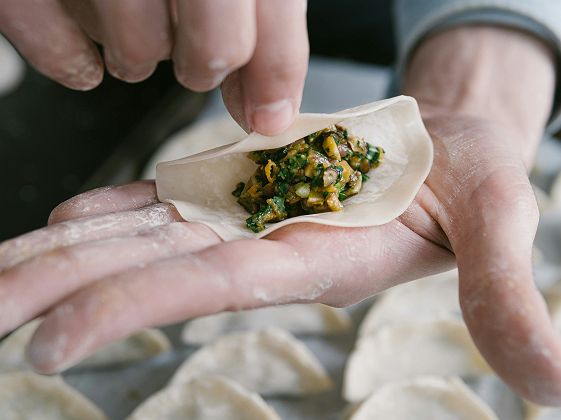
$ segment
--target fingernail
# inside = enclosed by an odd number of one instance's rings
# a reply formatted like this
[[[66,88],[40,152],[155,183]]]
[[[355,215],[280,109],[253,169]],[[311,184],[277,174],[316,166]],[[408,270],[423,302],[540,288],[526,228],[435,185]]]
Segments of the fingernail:
[[[105,63],[108,71],[116,78],[125,82],[134,83],[147,79],[155,70],[157,66],[157,63],[151,63],[130,67],[125,67],[116,60],[114,58],[109,52],[105,52]]]
[[[64,335],[59,335],[54,337],[49,337],[49,339],[39,339],[33,337],[26,350],[26,359],[36,371],[49,374],[58,371],[58,366],[63,362],[68,343],[68,338]]]
[[[72,70],[68,70],[69,73],[65,84],[70,88],[84,91],[93,89],[101,83],[103,76],[103,68],[99,61],[91,61],[82,66],[79,66]]]
[[[213,74],[209,77],[198,77],[190,73],[190,69],[182,67],[176,65],[175,70],[176,79],[184,86],[196,92],[205,92],[220,86],[225,79],[230,74],[230,70],[213,71]]]
[[[151,76],[155,69],[157,65],[151,64],[143,66],[136,67],[133,69],[125,69],[118,67],[108,66],[109,72],[116,78],[126,82],[133,83],[139,82],[144,80]]]
[[[38,327],[27,346],[25,355],[28,362],[35,370],[41,373],[50,374],[59,372],[73,366],[91,347],[94,337],[88,334],[79,341],[75,339],[71,342],[68,333],[64,331],[58,331],[62,325],[64,320],[69,318],[73,313],[75,309],[73,305],[67,303],[58,307],[51,316]]]
[[[285,130],[292,123],[293,117],[293,107],[291,101],[288,99],[283,99],[278,101],[262,105],[256,106],[253,111],[251,118],[251,129],[265,135],[275,135]]]

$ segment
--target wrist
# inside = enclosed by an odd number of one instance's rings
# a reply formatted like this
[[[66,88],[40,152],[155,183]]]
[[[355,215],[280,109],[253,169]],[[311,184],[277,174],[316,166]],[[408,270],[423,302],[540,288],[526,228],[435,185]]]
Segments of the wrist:
[[[554,60],[547,46],[531,35],[518,31],[499,27],[481,26],[464,26],[446,30],[429,37],[421,43],[413,55],[405,72],[403,88],[404,93],[416,97],[425,116],[438,114],[466,116],[498,123],[521,135],[517,137],[534,149],[539,141],[550,113],[555,84]]]

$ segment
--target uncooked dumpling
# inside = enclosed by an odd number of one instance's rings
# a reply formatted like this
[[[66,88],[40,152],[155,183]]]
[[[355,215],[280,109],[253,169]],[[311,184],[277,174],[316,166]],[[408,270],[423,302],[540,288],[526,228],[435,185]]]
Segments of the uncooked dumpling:
[[[25,324],[13,332],[7,337],[0,341],[0,373],[29,369],[28,363],[25,358],[25,349],[27,344],[41,321],[42,320],[36,319]]]
[[[386,384],[368,398],[349,419],[352,420],[485,420],[497,420],[497,417],[491,409],[458,378],[445,378],[428,376]]]
[[[359,339],[346,367],[344,381],[344,396],[348,401],[357,402],[364,399],[384,385],[389,382],[426,375],[451,376],[467,376],[487,373],[489,369],[473,343],[465,325],[461,321],[447,320],[440,320],[403,324],[389,325],[379,329],[374,333]]]
[[[168,339],[161,331],[154,329],[146,329],[126,339],[115,342],[98,351],[88,358],[79,363],[77,366],[82,367],[93,367],[132,362],[148,358],[170,349],[171,345]],[[33,334],[41,321],[39,318],[24,325],[0,342],[0,372],[6,372],[29,369],[25,356],[25,349]]]
[[[238,331],[263,329],[269,327],[275,327],[284,329],[296,334],[315,334],[328,335],[346,332],[351,328],[351,320],[346,311],[319,304],[295,304],[291,305],[275,306],[237,312],[228,312],[202,317],[188,322],[185,326],[181,335],[184,342],[188,344],[205,344],[225,334]]]
[[[461,319],[461,311],[458,298],[458,273],[456,269],[448,272],[424,278],[396,286],[383,293],[380,298],[372,306],[359,327],[359,337],[371,334],[386,325],[406,322],[430,320],[441,318],[454,318]]]
[[[214,374],[229,377],[250,390],[265,395],[299,395],[319,393],[332,387],[332,382],[323,367],[314,355],[300,342],[287,332],[273,328],[265,330],[237,333],[225,336],[201,348],[179,367],[171,381],[172,385],[189,382],[194,378]]]
[[[197,378],[188,383],[175,385],[165,388],[152,396],[138,407],[127,420],[262,420],[281,420],[275,411],[265,403],[258,394],[250,392],[235,382],[224,377],[216,376]]]
[[[525,420],[557,420],[561,419],[561,407],[550,407],[542,406],[532,403],[528,401],[524,401],[525,413]]]
[[[99,350],[95,353],[78,364],[77,367],[94,367],[133,362],[146,359],[167,351],[171,348],[171,343],[165,334],[161,331],[157,329],[145,329],[125,339],[114,342]]]
[[[51,377],[38,375],[31,372],[13,372],[0,374],[0,419],[6,420],[103,420],[107,417],[92,403],[79,393],[63,382],[60,377]]]
[[[158,164],[156,171],[157,194],[160,201],[172,203],[185,220],[205,224],[225,240],[230,240],[248,237],[262,237],[274,230],[289,224],[303,222],[316,223],[344,227],[359,227],[381,225],[395,218],[409,206],[428,174],[432,164],[433,150],[432,141],[423,123],[416,101],[412,97],[399,96],[331,114],[299,114],[291,126],[281,134],[271,137],[252,133],[240,141],[234,139],[226,146],[223,138],[206,138],[208,150],[177,160]],[[355,135],[385,150],[384,161],[364,185],[360,193],[346,200],[344,210],[289,218],[277,223],[273,223],[256,235],[244,225],[249,214],[238,203],[232,193],[238,180],[247,180],[255,170],[255,164],[246,157],[246,152],[283,147],[307,135],[339,123]]]

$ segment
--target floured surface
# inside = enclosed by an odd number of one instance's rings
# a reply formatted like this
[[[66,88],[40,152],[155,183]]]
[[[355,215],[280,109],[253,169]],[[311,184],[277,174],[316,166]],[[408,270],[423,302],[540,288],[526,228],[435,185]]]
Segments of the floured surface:
[[[432,162],[432,142],[422,122],[416,102],[411,97],[397,97],[330,114],[302,114],[286,132],[276,137],[266,137],[254,133],[239,142],[224,146],[224,138],[213,138],[211,130],[206,137],[209,150],[179,160],[158,164],[156,174],[156,182],[159,199],[173,204],[185,220],[206,224],[226,241],[246,237],[261,237],[285,225],[301,222],[310,222],[346,227],[373,226],[386,223],[401,214],[409,205],[429,172]],[[308,215],[290,218],[278,223],[271,223],[264,231],[254,235],[244,224],[249,214],[238,203],[231,193],[239,181],[249,179],[257,165],[246,157],[247,152],[284,146],[335,123],[339,123],[355,135],[374,145],[383,147],[385,151],[384,162],[369,174],[370,178],[359,193],[345,201],[343,211]]]

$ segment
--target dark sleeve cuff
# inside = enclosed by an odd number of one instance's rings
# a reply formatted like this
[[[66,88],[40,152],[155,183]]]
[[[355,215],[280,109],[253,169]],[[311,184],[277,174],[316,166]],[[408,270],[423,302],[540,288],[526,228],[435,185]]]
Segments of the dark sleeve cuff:
[[[557,82],[554,105],[547,129],[548,133],[561,130],[561,85],[560,81],[561,57],[561,0],[535,0],[531,2],[523,0],[396,0],[395,14],[398,46],[397,80],[398,84],[408,60],[416,47],[423,38],[435,32],[451,27],[468,24],[486,24],[502,26],[519,29],[532,34],[550,45],[556,56],[557,70]]]

